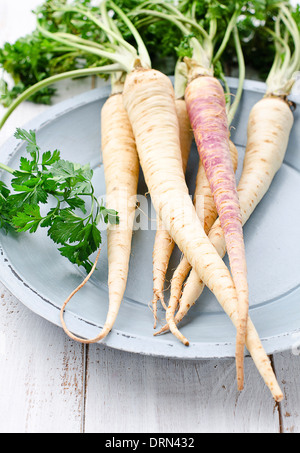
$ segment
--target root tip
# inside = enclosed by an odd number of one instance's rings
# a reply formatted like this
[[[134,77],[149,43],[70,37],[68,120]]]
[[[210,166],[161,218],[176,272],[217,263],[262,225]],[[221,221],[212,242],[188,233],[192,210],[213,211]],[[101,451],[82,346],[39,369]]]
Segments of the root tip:
[[[275,396],[275,400],[278,404],[279,403],[281,402],[285,399],[283,394],[281,395],[280,395],[276,397]]]

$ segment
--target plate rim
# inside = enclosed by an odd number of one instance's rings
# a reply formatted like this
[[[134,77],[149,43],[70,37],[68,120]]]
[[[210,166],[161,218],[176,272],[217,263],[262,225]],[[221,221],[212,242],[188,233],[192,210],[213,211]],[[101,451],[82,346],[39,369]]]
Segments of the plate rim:
[[[98,343],[113,349],[153,357],[186,360],[232,359],[235,355],[235,343],[230,341],[217,343],[191,342],[188,349],[172,336],[172,341],[160,341],[159,337],[133,336],[130,332],[113,329],[107,338]],[[61,310],[54,304],[47,300],[19,276],[13,265],[6,255],[0,242],[0,281],[7,290],[32,312],[62,329],[59,316]],[[50,122],[76,109],[110,96],[110,88],[108,84],[73,97],[52,106],[44,112],[28,122],[22,127],[26,129],[40,130]],[[291,339],[300,333],[300,326],[298,330],[260,339],[267,353],[272,354],[283,352],[291,348]],[[85,337],[85,331],[87,324],[92,337],[97,335],[102,326],[93,324],[71,311],[66,311],[65,318],[69,329],[78,336]],[[1,160],[6,164],[23,144],[16,144],[14,136],[5,141],[0,148],[1,152]],[[265,94],[266,84],[259,81],[246,79],[244,85],[244,90]],[[230,88],[237,88],[239,79],[233,78],[227,78]],[[300,96],[294,94],[291,99],[300,102]],[[14,279],[10,278],[13,273]]]

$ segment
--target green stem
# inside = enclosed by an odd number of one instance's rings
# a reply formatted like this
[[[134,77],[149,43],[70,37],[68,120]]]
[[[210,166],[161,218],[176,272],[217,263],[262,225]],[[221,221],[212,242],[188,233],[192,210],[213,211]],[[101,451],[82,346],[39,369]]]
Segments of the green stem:
[[[196,30],[200,33],[205,40],[209,40],[210,38],[209,34],[207,33],[201,25],[189,18],[183,16],[183,17],[178,18],[180,21],[186,24],[190,25]]]
[[[139,33],[132,23],[124,13],[114,2],[110,0],[109,3],[112,8],[119,16],[127,26],[132,34],[138,46],[138,53],[145,65],[151,68],[152,65],[148,51]]]
[[[182,22],[187,22],[192,24],[196,29],[198,25],[183,16],[183,20],[180,16],[171,15],[157,11],[149,10],[143,10],[141,9],[131,14],[136,15],[144,14],[150,16],[156,17],[170,22],[174,24],[181,31],[184,36],[191,34],[191,30],[182,24]],[[190,42],[193,53],[193,59],[209,70],[211,59],[207,58],[209,45],[211,42],[208,35],[208,40],[204,40],[205,46],[206,44],[206,49],[202,46],[199,40],[195,38],[191,38]]]
[[[281,59],[281,54],[277,51],[275,56],[273,64],[270,72],[268,78],[269,81],[273,79],[279,72],[280,71]]]
[[[52,66],[54,62],[54,67],[60,62],[66,59],[72,57],[74,60],[76,57],[80,57],[82,54],[83,53],[76,50],[72,49],[72,51],[70,51],[67,53],[66,54],[55,57],[52,58],[51,61]]]
[[[290,56],[291,52],[287,42],[279,35],[272,30],[267,27],[264,29],[274,38],[275,42],[275,43],[279,43]],[[280,50],[281,52],[283,51],[281,50]],[[279,51],[279,48],[278,49]]]
[[[226,102],[226,111],[228,117],[231,105],[231,91],[227,80],[224,73],[222,72],[219,76],[220,80],[223,82],[224,86],[224,90]]]
[[[283,39],[276,33],[272,30],[268,28],[266,28],[266,29],[270,35],[274,38],[276,43],[281,45],[283,49],[279,49],[279,47],[277,47],[277,53],[276,57],[274,61],[275,62],[274,67],[274,72],[279,72],[281,67],[281,70],[284,75],[288,70],[290,66],[291,56],[291,50],[287,42]],[[284,54],[284,60],[283,64],[281,64],[282,62],[281,55]]]
[[[294,77],[294,73],[300,69],[300,34],[296,23],[288,7],[281,3],[276,6],[279,8],[279,13],[275,25],[275,32],[267,28],[267,30],[274,39],[276,47],[276,52],[273,64],[266,83],[268,87],[267,93],[283,95],[289,95],[295,81]],[[281,22],[285,28],[284,38],[282,38],[281,31]],[[292,48],[289,44],[289,39],[291,36],[293,43],[293,55],[292,52]]]
[[[0,163],[0,169],[1,169],[13,175],[14,175],[15,171],[11,168],[7,166],[4,164]]]
[[[94,216],[95,200],[97,204],[97,202],[95,197],[93,193],[92,198],[92,204],[90,214],[88,218],[87,218],[89,222],[90,219],[94,220]]]
[[[92,41],[84,39],[70,33],[65,33],[59,32],[55,34],[58,37],[69,40],[76,43],[85,45],[89,46],[94,47],[102,51],[102,50],[106,49],[101,45]]]
[[[180,16],[171,15],[167,13],[151,10],[139,9],[141,10],[134,11],[129,14],[130,16],[134,16],[142,14],[164,19],[168,21],[172,22],[181,30],[184,35],[189,35],[192,31],[187,28],[182,24],[187,24],[191,26],[196,30],[199,31],[204,39],[210,39],[208,33],[196,22],[182,15]]]
[[[59,34],[49,32],[45,29],[37,22],[37,27],[40,32],[48,38],[73,47],[81,50],[87,53],[95,54],[101,58],[104,58],[120,64],[125,71],[128,72],[131,70],[131,65],[127,56],[127,58],[120,54],[116,52],[108,52],[103,50],[97,49],[92,46],[88,46],[73,42],[59,37]],[[135,49],[133,47],[134,51],[135,53]]]
[[[136,21],[135,24],[138,30],[139,29],[144,28],[156,23],[159,22],[159,18],[150,17],[146,17]],[[128,14],[131,15],[131,14],[132,13]]]
[[[211,41],[213,41],[215,39],[217,32],[217,21],[218,20],[214,19],[210,21],[210,29],[209,36]]]
[[[119,65],[114,65],[84,69],[76,70],[56,75],[39,82],[22,93],[13,103],[6,112],[0,122],[0,131],[7,120],[16,108],[23,102],[40,90],[56,82],[71,78],[87,77],[87,76],[103,74],[110,74],[114,72],[122,70]]]
[[[141,9],[130,13],[130,16],[134,16],[143,15],[150,16],[162,19],[172,23],[178,27],[184,35],[188,35],[190,34],[190,30],[184,26],[181,22],[182,22],[179,18],[175,18],[175,16],[171,16],[166,13],[161,12],[152,10],[145,10]]]
[[[140,8],[143,9],[149,5],[155,6],[153,5],[158,5],[172,12],[172,15],[183,18],[185,17],[178,8],[170,3],[160,0],[148,0],[140,5]]]
[[[120,45],[126,49],[131,53],[135,50],[128,42],[124,40],[120,34],[114,32],[111,28],[107,28],[103,23],[99,21],[97,17],[87,9],[79,7],[66,6],[65,8],[57,9],[57,11],[62,10],[60,11],[72,12],[85,16],[88,18],[96,25],[107,35],[109,35],[117,41]],[[108,0],[103,0],[106,1]]]
[[[237,27],[235,27],[233,31],[236,50],[238,59],[239,67],[239,84],[235,99],[229,111],[228,118],[229,125],[231,125],[237,111],[242,96],[246,74],[246,70],[245,61],[241,45],[241,43]]]
[[[106,28],[110,28],[122,38],[122,36],[119,31],[114,22],[110,17],[108,13],[107,6],[107,2],[103,2],[103,0],[100,5],[100,8],[102,19]],[[110,35],[108,35],[110,42],[115,44],[117,40]]]
[[[189,24],[199,31],[204,39],[209,39],[209,36],[205,29],[199,24],[196,21],[196,9],[197,3],[195,0],[191,8],[191,18],[187,17],[183,14],[181,12],[176,6],[164,1],[160,0],[150,0],[139,6],[141,10],[142,9],[149,4],[154,5],[159,5],[165,9],[170,11],[175,19],[175,17],[183,23]]]
[[[126,75],[126,73],[122,72],[116,72],[111,75],[111,95],[117,94],[121,94],[123,93]]]
[[[292,60],[291,65],[289,69],[290,70],[290,74],[292,74],[299,69],[300,61],[300,34],[298,30],[297,26],[288,8],[286,8],[283,4],[282,9],[283,13],[282,18],[283,21],[290,33],[293,39],[295,47],[295,51]]]
[[[186,64],[181,61],[181,59],[178,61],[176,65],[175,72],[175,88],[174,86],[175,91],[175,95],[176,99],[180,99],[184,98],[187,84],[187,69]]]
[[[213,64],[215,65],[220,59],[226,48],[230,38],[233,30],[236,25],[238,17],[240,13],[240,10],[237,10],[234,14],[228,25],[227,29],[220,47],[217,52],[213,59]]]
[[[197,4],[197,3],[195,0],[191,8],[191,16],[192,20],[196,22],[197,18],[196,20]]]

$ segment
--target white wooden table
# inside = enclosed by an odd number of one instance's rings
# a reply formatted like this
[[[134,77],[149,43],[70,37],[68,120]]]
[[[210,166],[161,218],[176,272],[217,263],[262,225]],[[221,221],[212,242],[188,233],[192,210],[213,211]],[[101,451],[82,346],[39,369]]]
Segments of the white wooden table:
[[[215,433],[283,433],[300,432],[300,358],[290,352],[271,357],[279,380],[287,398],[279,406],[274,403],[250,359],[245,360],[247,381],[244,393],[238,394],[236,389],[234,360],[220,361],[187,362],[150,358],[111,350],[101,345],[83,346],[68,339],[60,328],[56,327],[29,311],[0,284],[0,433],[7,433]],[[35,19],[31,12],[42,0],[0,0],[0,46],[5,41],[13,41],[34,29]],[[49,107],[25,103],[17,110],[0,133],[0,146],[20,126]],[[92,88],[92,79],[60,84],[56,102]],[[0,116],[5,110],[0,107]]]

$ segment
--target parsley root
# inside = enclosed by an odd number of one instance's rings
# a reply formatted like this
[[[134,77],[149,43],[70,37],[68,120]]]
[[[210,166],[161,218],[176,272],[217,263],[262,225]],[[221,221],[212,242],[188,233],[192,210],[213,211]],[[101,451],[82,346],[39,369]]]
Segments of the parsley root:
[[[63,327],[66,333],[73,339],[84,344],[91,344],[96,343],[104,339],[112,329],[117,317],[126,288],[128,275],[134,217],[135,213],[138,181],[139,175],[139,162],[134,138],[130,122],[124,107],[121,93],[116,93],[111,96],[103,106],[101,116],[102,138],[102,151],[106,186],[107,206],[108,211],[113,205],[118,209],[119,224],[108,226],[107,233],[108,263],[109,274],[108,278],[109,298],[109,305],[107,317],[104,326],[99,335],[92,339],[82,339],[71,334],[63,321]],[[70,300],[71,296],[64,304],[62,312]],[[116,132],[116,124],[119,126]],[[77,289],[73,295],[79,291]]]
[[[152,302],[155,321],[154,329],[156,327],[157,313],[157,303],[159,299],[166,310],[167,308],[164,301],[164,289],[165,279],[170,259],[175,246],[174,242],[160,220],[158,218],[158,230],[155,239],[153,255],[153,281],[154,285],[153,289],[154,297]],[[192,138],[193,137],[186,107],[185,101],[181,99],[176,99],[176,109],[179,122],[180,144],[182,159],[184,173],[185,173],[191,148]]]
[[[230,157],[229,134],[225,97],[223,89],[219,81],[212,77],[197,77],[188,85],[185,96],[190,119],[201,159],[207,176],[225,237],[231,270],[239,301],[239,315],[240,321],[238,326],[237,343],[237,360],[238,386],[241,391],[243,387],[243,360],[249,305],[249,294],[247,278],[247,269],[240,208],[232,162]]]
[[[169,231],[172,237],[193,267],[214,293],[227,314],[234,320],[236,327],[239,323],[238,304],[235,288],[228,270],[221,258],[217,258],[216,250],[206,236],[189,195],[184,176],[181,157],[178,120],[176,112],[174,91],[170,81],[167,77],[157,71],[140,69],[127,76],[124,91],[124,104],[128,112],[135,136],[137,148],[141,164],[154,206],[164,224],[168,226]],[[279,388],[270,363],[252,323],[248,321],[246,342],[256,364],[277,401],[282,400],[282,393]],[[184,198],[184,204],[180,203]],[[186,339],[185,345],[189,344]]]
[[[112,328],[117,316],[126,288],[131,250],[131,244],[136,203],[137,188],[139,176],[139,162],[134,138],[130,122],[123,105],[122,94],[117,94],[109,98],[102,110],[102,149],[105,174],[107,201],[107,208],[115,206],[120,218],[119,225],[108,227],[108,259],[109,275],[108,279],[109,293],[109,311],[100,339],[104,338]],[[119,126],[116,132],[116,125]]]
[[[242,176],[238,188],[238,192],[241,208],[243,225],[245,224],[270,187],[275,175],[280,168],[284,159],[293,122],[293,116],[287,98],[295,82],[294,70],[300,68],[300,46],[300,36],[289,10],[282,6],[279,13],[279,19],[276,26],[277,33],[270,32],[275,39],[277,49],[273,67],[267,80],[267,92],[265,97],[254,106],[249,117],[248,130],[248,139]],[[192,270],[184,289],[180,303],[180,307],[175,319],[175,325],[181,321],[195,302],[200,297],[205,285],[200,281],[196,272]],[[294,42],[294,53],[291,51],[287,52],[286,45],[282,47],[276,42],[277,38],[281,44],[278,25],[285,15],[285,24],[288,23]],[[226,245],[219,219],[210,232],[209,237],[220,255],[225,257]],[[167,330],[166,326],[160,333]]]
[[[213,198],[203,165],[200,161],[197,177],[194,198],[194,202],[197,214],[205,231],[207,235],[217,218],[217,212]],[[182,294],[182,286],[192,267],[184,256],[174,273],[171,284],[171,293],[169,305],[167,312],[167,325],[162,328],[157,334],[158,335],[171,329],[172,333],[180,340],[182,340],[182,336],[178,331],[174,318],[175,312]],[[238,153],[234,144],[230,140],[230,149],[234,170],[235,172],[237,170],[238,162]]]
[[[206,235],[190,198],[183,171],[179,135],[179,127],[175,103],[174,91],[170,80],[160,72],[153,70],[138,69],[127,76],[123,95],[125,108],[128,112],[134,133],[141,164],[154,206],[161,220],[168,229],[172,238],[199,274],[203,276],[209,287],[220,301],[226,303],[228,299],[236,299],[235,289],[229,272],[224,263],[218,256]]]
[[[249,306],[249,294],[247,278],[247,271],[241,215],[234,172],[230,156],[230,144],[229,121],[236,111],[243,88],[243,80],[245,76],[244,65],[244,60],[236,24],[242,8],[242,4],[236,3],[231,12],[225,10],[226,33],[222,35],[220,47],[216,49],[217,36],[219,32],[219,20],[212,9],[208,8],[205,21],[200,25],[196,19],[197,13],[197,2],[193,1],[186,5],[184,13],[173,5],[171,10],[162,2],[158,1],[156,9],[153,3],[153,12],[141,10],[141,13],[154,16],[171,22],[179,28],[184,36],[189,52],[184,58],[186,69],[186,82],[185,99],[189,116],[199,153],[210,187],[225,236],[232,275],[238,300],[240,321],[237,331],[236,354],[238,388],[242,391],[244,383],[244,358],[245,340]],[[239,88],[236,99],[231,107],[229,88],[222,71],[219,75],[224,81],[226,94],[215,73],[217,64],[228,43],[230,37],[233,31],[239,65],[243,70],[240,74]]]
[[[272,98],[264,98],[255,105],[250,115],[248,130],[248,142],[246,150],[243,173],[238,187],[238,191],[241,207],[243,225],[247,222],[257,206],[267,192],[273,180],[275,175],[281,167],[287,148],[289,137],[293,124],[293,116],[290,108],[287,103],[279,98],[274,97]],[[203,291],[205,285],[200,281],[196,272],[192,270],[184,289],[180,304],[180,308],[175,318],[176,324],[180,322],[186,315],[190,308],[200,296]],[[210,232],[209,237],[219,254],[224,257],[226,253],[226,244],[219,220],[217,220]]]

